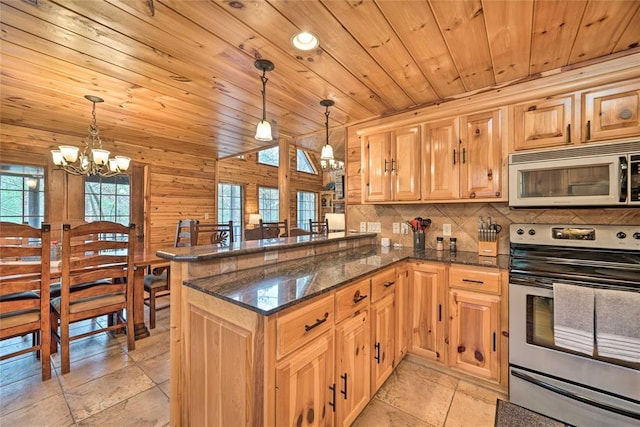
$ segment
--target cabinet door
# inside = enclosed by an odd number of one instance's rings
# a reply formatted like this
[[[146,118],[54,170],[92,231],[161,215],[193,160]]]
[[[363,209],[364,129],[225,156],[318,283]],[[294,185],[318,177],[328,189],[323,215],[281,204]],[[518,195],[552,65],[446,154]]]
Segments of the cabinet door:
[[[409,266],[406,264],[396,268],[396,341],[396,352],[395,356],[396,364],[400,362],[407,352],[411,341],[411,308],[410,291]]]
[[[570,144],[572,140],[572,132],[573,96],[569,95],[561,98],[540,100],[519,104],[514,107],[514,150],[522,150],[565,145]]]
[[[276,365],[276,425],[289,426],[299,425],[312,426],[332,426],[334,411],[331,405],[335,404],[336,394],[333,381],[334,373],[334,363],[333,331],[324,334],[296,351]]]
[[[368,403],[370,395],[370,369],[371,363],[370,354],[370,324],[368,311],[364,310],[360,313],[339,323],[336,327],[336,422],[336,426],[349,426]]]
[[[457,199],[459,195],[459,168],[460,164],[459,141],[459,119],[455,118],[426,124],[423,141],[422,184],[422,200]]]
[[[461,198],[496,198],[501,196],[501,160],[502,162],[500,111],[496,110],[464,117],[461,126],[463,136],[461,147],[462,151],[461,180]]]
[[[446,362],[445,351],[445,322],[446,318],[445,305],[446,279],[446,267],[442,265],[420,264],[413,265],[412,286],[412,351],[425,358],[434,359]]]
[[[365,136],[366,158],[365,157],[366,166],[366,180],[365,201],[386,201],[391,199],[390,188],[391,165],[390,158],[390,134],[387,132],[375,134]]]
[[[392,152],[391,163],[393,200],[404,201],[419,200],[420,196],[420,126],[415,126],[395,130],[392,133]]]
[[[613,85],[603,89],[589,92],[583,94],[583,115],[584,137],[585,141],[608,139],[629,136],[634,136],[640,134],[640,81],[631,84]]]
[[[500,301],[498,296],[487,295],[451,289],[449,299],[450,330],[449,335],[449,365],[474,375],[499,381],[498,333],[499,326]]]
[[[372,348],[371,387],[372,385],[371,396],[375,393],[393,371],[394,365],[395,343],[394,339],[395,331],[395,293],[391,293],[386,296],[376,303],[371,305],[373,334],[372,332]]]

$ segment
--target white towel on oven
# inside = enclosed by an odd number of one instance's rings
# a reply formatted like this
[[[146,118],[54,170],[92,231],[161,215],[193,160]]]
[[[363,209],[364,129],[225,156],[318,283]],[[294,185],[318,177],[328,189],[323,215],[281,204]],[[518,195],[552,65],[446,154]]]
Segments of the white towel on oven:
[[[611,290],[596,289],[595,294],[596,330],[597,351],[600,356],[633,362],[640,363],[640,293]]]
[[[592,356],[594,351],[594,292],[592,288],[553,282],[554,324],[554,340],[556,346]]]

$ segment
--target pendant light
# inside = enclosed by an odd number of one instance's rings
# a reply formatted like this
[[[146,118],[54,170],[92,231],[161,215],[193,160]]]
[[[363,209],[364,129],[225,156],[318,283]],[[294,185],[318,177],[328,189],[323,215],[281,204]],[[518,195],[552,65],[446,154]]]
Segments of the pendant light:
[[[270,123],[266,119],[266,84],[268,80],[266,77],[266,72],[274,70],[275,66],[271,61],[264,59],[259,59],[255,61],[254,66],[258,69],[263,71],[263,75],[261,76],[262,86],[263,115],[262,120],[258,123],[255,136],[255,139],[259,141],[272,141],[273,139]]]
[[[325,107],[325,122],[326,138],[326,142],[322,149],[321,154],[321,164],[323,168],[327,168],[329,164],[333,162],[334,158],[332,146],[329,143],[329,107],[335,104],[333,100],[328,99],[320,100],[320,105]]]

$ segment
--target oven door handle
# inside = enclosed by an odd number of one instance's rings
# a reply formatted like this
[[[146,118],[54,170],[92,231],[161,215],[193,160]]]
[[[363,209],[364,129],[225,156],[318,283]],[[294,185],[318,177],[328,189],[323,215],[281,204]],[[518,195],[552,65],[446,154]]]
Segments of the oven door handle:
[[[530,376],[517,371],[512,370],[511,373],[514,376],[537,386],[579,402],[621,415],[635,419],[640,419],[640,414],[599,402],[589,398],[575,394],[548,383],[541,381]]]

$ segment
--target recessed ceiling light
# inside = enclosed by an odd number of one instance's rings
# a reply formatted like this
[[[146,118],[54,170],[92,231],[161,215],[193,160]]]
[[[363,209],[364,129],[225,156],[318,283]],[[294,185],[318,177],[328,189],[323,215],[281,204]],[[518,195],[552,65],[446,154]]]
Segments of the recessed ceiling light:
[[[315,34],[308,32],[303,31],[296,34],[292,37],[291,42],[294,47],[300,50],[307,51],[312,50],[318,47],[319,43],[319,39]]]

